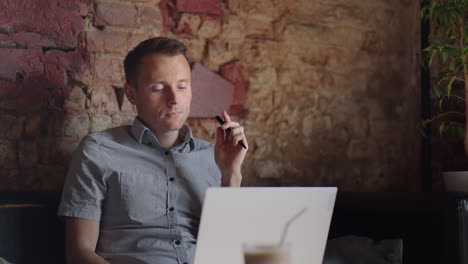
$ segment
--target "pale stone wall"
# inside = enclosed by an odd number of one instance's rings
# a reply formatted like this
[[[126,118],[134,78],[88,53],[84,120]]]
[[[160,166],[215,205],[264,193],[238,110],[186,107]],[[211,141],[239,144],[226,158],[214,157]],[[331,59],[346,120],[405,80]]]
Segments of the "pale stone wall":
[[[84,4],[77,12],[84,17],[82,32],[78,38],[89,55],[89,65],[67,78],[66,85],[70,90],[63,104],[64,118],[41,114],[21,114],[18,109],[0,112],[2,123],[0,138],[0,189],[57,189],[61,187],[72,151],[83,136],[91,132],[129,123],[136,112],[123,95],[122,89],[124,81],[122,62],[127,52],[138,43],[147,38],[162,35],[176,37],[188,45],[190,61],[199,62],[212,71],[219,72],[221,66],[234,61],[241,65],[249,87],[241,108],[248,110],[234,117],[245,127],[250,147],[244,166],[244,185],[264,185],[303,186],[332,185],[348,191],[399,191],[419,189],[419,138],[416,126],[419,116],[419,1],[401,0],[388,1],[384,0],[229,0],[221,2],[222,16],[179,12],[175,17],[168,17],[165,8],[168,1],[142,0],[101,0]],[[207,119],[190,119],[189,123],[198,137],[214,142],[215,121]]]
[[[220,48],[229,47],[222,52],[224,59],[206,57],[205,64],[215,71],[225,61],[235,58],[243,65],[250,84],[246,106],[250,113],[241,122],[246,128],[251,149],[247,158],[244,172],[246,185],[337,185],[341,190],[364,191],[395,191],[414,190],[419,188],[419,136],[415,128],[419,117],[419,21],[418,16],[419,4],[415,1],[259,1],[228,1],[230,16],[222,27]],[[207,139],[213,138],[214,124],[209,121],[198,121],[196,128]],[[232,30],[236,32],[235,37],[231,39]]]

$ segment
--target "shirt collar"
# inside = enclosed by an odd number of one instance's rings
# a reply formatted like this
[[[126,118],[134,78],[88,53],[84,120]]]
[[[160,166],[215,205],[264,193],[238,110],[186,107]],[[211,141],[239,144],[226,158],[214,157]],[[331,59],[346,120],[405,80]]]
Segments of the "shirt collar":
[[[165,149],[159,142],[155,135],[151,132],[149,128],[145,126],[141,120],[137,116],[133,122],[131,130],[134,137],[140,144],[149,145],[154,145],[160,148]],[[181,152],[188,152],[194,149],[194,143],[192,131],[188,125],[184,124],[182,128],[179,131],[179,138],[184,142],[169,149],[172,149]]]

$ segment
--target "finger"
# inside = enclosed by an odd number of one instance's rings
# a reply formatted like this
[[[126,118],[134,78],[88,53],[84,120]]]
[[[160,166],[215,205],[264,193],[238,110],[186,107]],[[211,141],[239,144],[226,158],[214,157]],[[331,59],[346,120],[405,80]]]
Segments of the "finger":
[[[235,122],[229,121],[231,122],[227,122],[221,126],[224,130],[226,130],[230,128],[238,127],[241,125],[237,122]]]
[[[247,147],[244,149],[248,150],[249,147],[248,144],[246,136],[244,132],[244,128],[242,126],[242,131],[241,136],[242,134],[242,138],[241,140],[245,147]]]
[[[216,133],[216,142],[215,144],[219,146],[223,144],[224,138],[224,132],[222,128],[220,127],[218,127]]]
[[[243,126],[238,126],[236,127],[235,127],[231,129],[231,133],[234,135],[242,134],[244,133],[244,129]]]
[[[230,117],[225,110],[224,112],[223,110],[222,114],[224,121],[227,123],[231,121]]]
[[[239,142],[243,140],[244,137],[243,134],[238,134],[236,135],[232,135],[231,138],[231,142],[232,146],[234,146],[238,145]]]
[[[247,139],[245,136],[245,133],[244,135],[244,139],[243,137],[242,141],[246,147],[247,151],[249,148],[249,147]]]

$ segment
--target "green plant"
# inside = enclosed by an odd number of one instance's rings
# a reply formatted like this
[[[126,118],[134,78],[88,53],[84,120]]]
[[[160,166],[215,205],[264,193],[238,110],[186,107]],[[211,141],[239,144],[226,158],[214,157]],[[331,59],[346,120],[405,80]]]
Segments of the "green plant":
[[[439,112],[435,116],[420,123],[420,127],[424,127],[432,122],[437,121],[439,125],[439,132],[441,135],[448,134],[462,137],[464,140],[465,152],[468,153],[468,129],[465,129],[468,118],[468,105],[466,100],[468,92],[468,0],[427,0],[421,11],[421,18],[425,21],[429,21],[431,28],[431,33],[429,37],[429,41],[430,45],[423,50],[423,57],[425,66],[434,68],[438,72],[436,77],[433,81],[433,86],[432,95],[437,100]],[[450,108],[455,104],[464,104],[465,111],[459,111]],[[456,85],[463,88],[461,93],[453,90]],[[437,57],[438,62],[437,69],[434,62]]]

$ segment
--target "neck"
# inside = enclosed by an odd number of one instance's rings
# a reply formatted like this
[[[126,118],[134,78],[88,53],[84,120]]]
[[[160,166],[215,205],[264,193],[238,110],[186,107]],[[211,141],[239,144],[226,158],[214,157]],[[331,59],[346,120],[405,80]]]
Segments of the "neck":
[[[162,132],[158,131],[156,128],[151,126],[142,119],[139,117],[137,117],[140,121],[142,123],[151,131],[161,145],[162,146],[166,148],[170,148],[178,144],[182,143],[182,142],[179,138],[179,130]]]
[[[161,145],[162,146],[166,148],[170,148],[180,143],[179,135],[179,131],[171,131],[164,133],[157,133],[154,129],[150,129],[151,131],[156,137]]]

